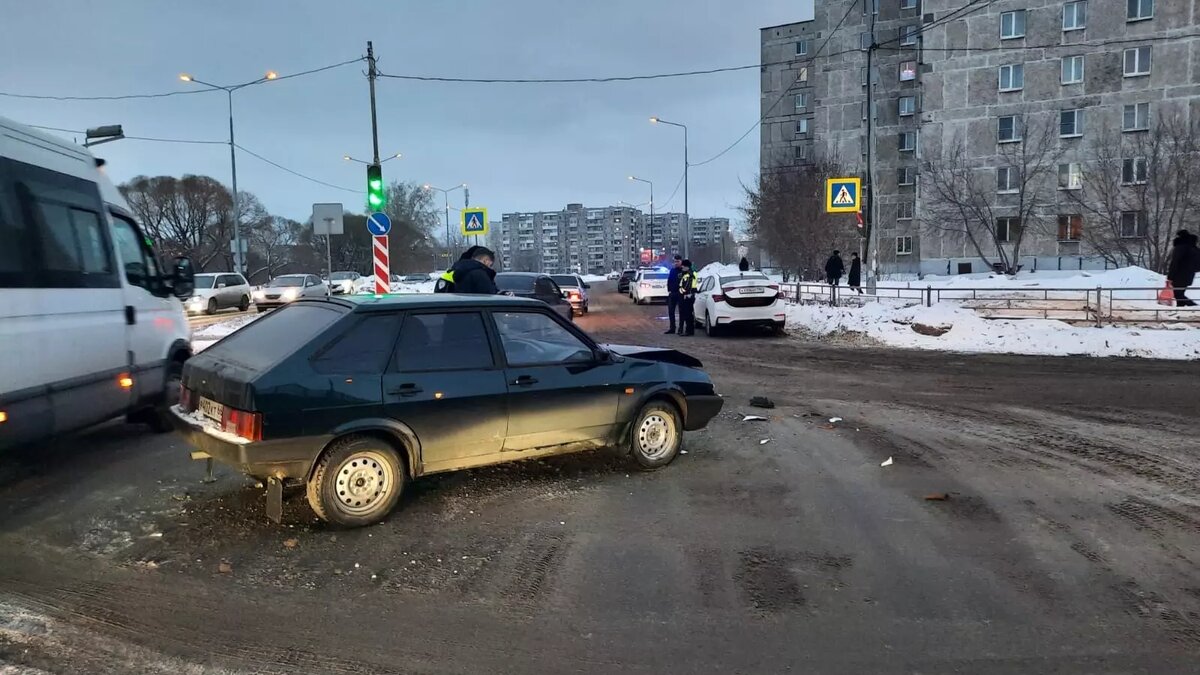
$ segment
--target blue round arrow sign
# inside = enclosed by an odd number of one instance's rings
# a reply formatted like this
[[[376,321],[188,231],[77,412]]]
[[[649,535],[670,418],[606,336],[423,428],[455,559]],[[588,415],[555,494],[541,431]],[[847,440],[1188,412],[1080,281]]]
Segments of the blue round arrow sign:
[[[389,233],[391,225],[390,219],[385,213],[379,212],[371,214],[368,218],[366,224],[370,233],[375,236],[383,236]]]

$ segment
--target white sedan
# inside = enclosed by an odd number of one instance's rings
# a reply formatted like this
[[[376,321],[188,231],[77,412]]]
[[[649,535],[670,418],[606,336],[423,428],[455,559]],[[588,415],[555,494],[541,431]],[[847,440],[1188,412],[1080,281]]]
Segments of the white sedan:
[[[629,285],[629,296],[637,304],[645,304],[657,300],[666,300],[668,296],[667,282],[669,274],[667,271],[652,269],[640,269]]]
[[[759,272],[735,272],[703,277],[697,295],[695,310],[697,324],[703,327],[709,336],[714,336],[727,327],[735,325],[742,326],[752,325],[770,327],[778,333],[783,331],[786,317],[782,295],[778,284]]]

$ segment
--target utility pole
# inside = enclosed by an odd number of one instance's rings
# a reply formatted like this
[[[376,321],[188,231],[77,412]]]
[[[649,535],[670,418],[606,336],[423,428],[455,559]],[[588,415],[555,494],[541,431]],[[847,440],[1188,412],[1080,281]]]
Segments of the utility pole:
[[[861,196],[864,222],[864,234],[866,249],[864,258],[868,261],[868,288],[873,291],[876,281],[878,266],[877,245],[875,241],[875,227],[873,186],[874,166],[874,86],[875,82],[873,56],[876,50],[875,21],[876,14],[871,0],[864,0],[869,14],[869,26],[870,44],[867,51],[867,80],[866,109],[867,123],[866,154],[866,173],[863,192]]]
[[[684,200],[684,214],[685,218],[684,239],[682,249],[684,259],[689,257],[691,227],[688,194],[689,182],[688,169],[689,171],[688,148],[688,134],[687,127],[683,125],[684,135],[684,189],[685,193]]]
[[[377,75],[376,64],[372,41],[367,41],[367,48],[368,74],[370,96],[370,103],[373,150],[373,158],[372,162],[377,165],[381,164],[379,150],[375,88],[375,83]]]

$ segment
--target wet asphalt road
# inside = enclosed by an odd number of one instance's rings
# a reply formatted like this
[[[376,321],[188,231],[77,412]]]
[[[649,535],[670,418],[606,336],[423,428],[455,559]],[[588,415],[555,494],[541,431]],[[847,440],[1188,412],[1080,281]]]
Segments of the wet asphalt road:
[[[226,471],[208,486],[179,439],[116,423],[5,459],[0,468],[0,663],[65,673],[190,672],[352,673],[597,672],[1080,672],[1194,672],[1200,641],[1200,456],[1194,420],[1200,395],[1200,364],[955,355],[876,349],[750,334],[717,339],[664,336],[663,306],[637,307],[597,284],[583,326],[603,341],[678,346],[702,358],[728,403],[709,429],[687,436],[687,454],[662,471],[644,475],[610,453],[595,453],[431,477],[411,484],[398,510],[383,525],[343,532],[316,523],[300,492],[288,495],[283,528],[264,520],[259,489]],[[778,404],[765,422],[741,422],[751,395],[768,395]]]

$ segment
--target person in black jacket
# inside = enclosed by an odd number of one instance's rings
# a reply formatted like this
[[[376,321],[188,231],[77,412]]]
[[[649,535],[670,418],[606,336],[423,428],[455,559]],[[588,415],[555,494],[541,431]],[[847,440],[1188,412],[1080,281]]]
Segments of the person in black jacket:
[[[840,255],[840,250],[834,250],[832,254],[825,264],[825,270],[827,278],[827,282],[832,286],[838,285],[841,277],[845,272],[844,262]]]
[[[453,288],[452,292],[462,294],[498,294],[498,289],[494,281],[496,273],[492,268],[494,264],[494,254],[489,248],[478,246],[468,251],[470,258],[465,257],[455,262],[450,271],[453,278]]]
[[[864,294],[861,285],[861,261],[858,253],[854,251],[847,276],[848,280],[848,286],[852,289],[856,290],[858,294]]]
[[[1186,289],[1194,283],[1196,275],[1200,270],[1200,249],[1197,244],[1198,236],[1186,230],[1179,230],[1176,235],[1170,255],[1167,277],[1173,287],[1177,306],[1197,306],[1197,303],[1186,296]]]
[[[698,281],[691,261],[686,259],[681,262],[681,273],[679,277],[679,291],[680,295],[679,306],[680,321],[677,335],[686,336],[694,335],[695,326],[694,307],[698,285]]]
[[[668,294],[667,303],[669,326],[665,334],[674,334],[676,331],[676,317],[680,310],[681,297],[680,290],[680,276],[682,272],[682,257],[676,253],[673,259],[673,266],[668,275],[667,284]]]
[[[750,264],[747,258],[743,256],[740,261],[738,267],[741,272],[746,272],[750,270]]]

